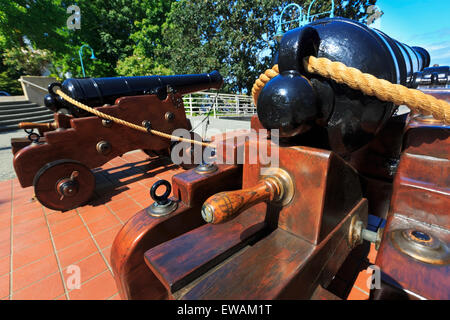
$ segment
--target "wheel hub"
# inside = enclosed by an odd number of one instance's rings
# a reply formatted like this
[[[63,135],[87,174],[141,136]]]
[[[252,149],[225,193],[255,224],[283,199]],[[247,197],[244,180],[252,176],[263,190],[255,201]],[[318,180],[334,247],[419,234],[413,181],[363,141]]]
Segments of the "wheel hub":
[[[51,209],[64,211],[72,209],[81,205],[88,201],[92,195],[95,188],[95,178],[89,168],[79,162],[72,160],[67,160],[63,159],[52,162],[41,168],[34,178],[34,183],[36,198],[45,206]]]

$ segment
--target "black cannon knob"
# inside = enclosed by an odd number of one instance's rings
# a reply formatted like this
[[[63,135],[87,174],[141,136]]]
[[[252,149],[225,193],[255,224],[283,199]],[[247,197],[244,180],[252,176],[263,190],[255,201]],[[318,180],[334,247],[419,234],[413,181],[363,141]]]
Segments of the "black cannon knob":
[[[44,103],[47,108],[54,112],[58,112],[57,111],[59,107],[58,103],[56,101],[56,96],[51,94],[47,94],[44,98]]]
[[[313,125],[314,121],[318,116],[318,112],[315,93],[309,81],[300,75],[300,73],[294,70],[289,70],[282,73],[267,83],[262,90],[258,99],[257,110],[258,118],[266,129],[279,129],[279,135],[283,137],[293,136],[307,130]]]

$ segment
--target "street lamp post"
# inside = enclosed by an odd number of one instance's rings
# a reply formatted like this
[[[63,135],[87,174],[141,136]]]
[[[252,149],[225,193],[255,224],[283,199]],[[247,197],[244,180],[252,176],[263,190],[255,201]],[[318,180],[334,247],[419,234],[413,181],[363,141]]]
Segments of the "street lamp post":
[[[301,25],[302,21],[302,8],[299,4],[291,3],[283,8],[282,12],[281,12],[277,26],[277,30],[275,35],[274,38],[277,42],[280,42],[282,37],[284,33],[282,28],[283,24],[289,24],[287,23],[298,22],[299,26]],[[284,22],[284,23],[282,21],[283,16],[286,10],[291,7],[292,7],[296,8],[299,12],[299,17],[296,19]]]
[[[90,59],[96,59],[93,49],[87,44],[85,44],[81,46],[79,50],[79,55],[82,69],[83,75],[83,77],[86,77],[84,68],[82,56],[83,56],[83,48],[86,47],[90,49],[91,51],[91,55]]]
[[[334,16],[334,0],[331,0],[331,10],[319,13],[314,15],[310,15],[311,9],[316,0],[313,0],[309,6],[308,8],[307,19],[307,23],[312,22],[314,18],[322,15],[329,14],[329,18],[333,18]]]
[[[284,34],[282,26],[286,24],[289,24],[294,22],[298,22],[298,27],[301,27],[311,22],[316,18],[323,15],[328,14],[328,17],[332,18],[334,15],[334,0],[330,0],[331,4],[331,10],[311,15],[311,8],[316,1],[317,0],[313,0],[310,4],[308,8],[307,15],[302,14],[302,7],[297,4],[293,3],[288,5],[284,7],[280,15],[277,26],[277,30],[273,40],[280,42]],[[299,11],[299,15],[297,19],[295,19],[288,21],[282,22],[282,19],[285,12],[289,7],[295,7]]]

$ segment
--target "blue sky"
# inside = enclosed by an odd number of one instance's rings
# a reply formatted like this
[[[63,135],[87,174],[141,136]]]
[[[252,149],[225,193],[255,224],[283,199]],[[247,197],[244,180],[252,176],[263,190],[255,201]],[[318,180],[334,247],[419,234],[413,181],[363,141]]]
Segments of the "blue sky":
[[[395,39],[411,46],[421,46],[428,50],[431,56],[431,67],[433,64],[446,65],[450,65],[450,0],[378,0],[376,6],[384,12],[383,16],[371,26],[379,29]]]

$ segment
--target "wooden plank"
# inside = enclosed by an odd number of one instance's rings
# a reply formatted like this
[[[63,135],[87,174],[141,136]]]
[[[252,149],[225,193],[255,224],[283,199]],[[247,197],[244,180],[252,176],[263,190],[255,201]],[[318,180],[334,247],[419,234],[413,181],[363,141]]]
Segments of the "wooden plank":
[[[319,284],[327,285],[351,250],[348,244],[348,232],[353,215],[359,215],[361,219],[367,219],[367,200],[361,200],[319,245],[315,245],[285,230],[278,228],[255,244],[249,247],[242,253],[229,261],[194,286],[180,298],[190,300],[229,299],[244,300],[301,299],[310,299]]]
[[[308,257],[312,253],[314,246],[308,242],[297,237],[288,232],[281,229],[277,229],[268,236],[242,254],[226,264],[207,278],[202,281],[185,295],[182,299],[208,299],[274,299],[283,289],[297,272],[298,268]]]
[[[262,213],[258,214],[249,211],[243,213],[237,218],[227,223],[217,225],[207,224],[149,250],[145,254],[145,260],[147,264],[154,273],[166,287],[173,293],[194,279],[219,263],[249,243],[250,240],[264,232],[265,224],[265,214]]]

